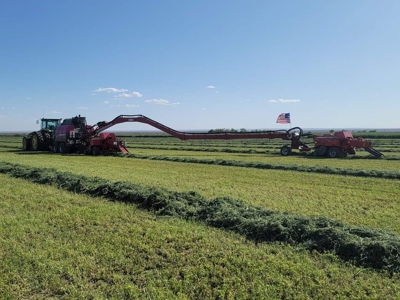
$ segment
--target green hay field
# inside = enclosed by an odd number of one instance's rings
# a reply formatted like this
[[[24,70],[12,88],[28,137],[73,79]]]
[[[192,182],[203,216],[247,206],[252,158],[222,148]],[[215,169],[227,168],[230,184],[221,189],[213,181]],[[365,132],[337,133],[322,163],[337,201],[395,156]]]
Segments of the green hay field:
[[[4,174],[0,176],[2,184],[0,188],[1,240],[0,252],[3,258],[0,267],[0,298],[16,299],[29,298],[136,299],[339,299],[348,298],[371,299],[400,299],[400,276],[396,273],[356,266],[332,254],[305,250],[287,243],[267,242],[257,243],[238,234],[208,226],[201,222],[173,217],[161,217],[133,205],[61,190],[49,185],[39,185]],[[399,179],[388,179],[325,174],[287,170],[263,170],[251,168],[105,156],[99,157],[43,153],[25,153],[11,146],[18,147],[16,138],[4,136],[0,140],[0,162],[39,168],[51,168],[56,171],[106,179],[112,182],[121,181],[149,188],[164,188],[170,191],[185,192],[194,191],[206,199],[225,197],[238,199],[249,205],[308,218],[320,216],[352,226],[392,232],[397,240],[400,236],[399,208]],[[136,149],[131,147],[131,153],[154,156],[183,157],[187,155],[196,159],[215,158],[245,162],[256,162],[364,170],[400,171],[400,161],[357,159],[309,159],[299,156],[284,158],[276,155],[246,154],[176,150]],[[155,149],[167,139],[146,139]],[[242,149],[242,144],[238,141],[236,149]]]

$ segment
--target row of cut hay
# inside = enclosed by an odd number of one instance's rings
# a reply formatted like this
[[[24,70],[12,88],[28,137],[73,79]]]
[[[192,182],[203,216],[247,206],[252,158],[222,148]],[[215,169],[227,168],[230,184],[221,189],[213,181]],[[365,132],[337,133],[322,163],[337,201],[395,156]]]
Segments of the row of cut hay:
[[[356,137],[361,137],[364,139],[381,139],[385,140],[390,139],[399,139],[400,137],[400,132],[381,133],[377,133],[369,132],[371,133],[359,132],[353,132],[353,136]]]
[[[204,164],[215,165],[250,168],[270,170],[276,170],[293,171],[310,173],[310,172],[323,174],[338,175],[365,177],[392,179],[400,179],[400,172],[384,170],[372,170],[350,169],[333,167],[323,166],[296,165],[294,164],[273,164],[261,162],[250,162],[230,160],[214,159],[202,159],[187,157],[149,156],[151,155],[123,154],[111,154],[111,155],[120,157],[140,159],[144,159],[166,161],[188,163]],[[400,160],[400,156],[399,158],[389,158],[395,160]]]
[[[4,148],[15,149],[22,149],[22,146],[8,145],[4,144],[0,144],[0,148]]]
[[[19,143],[17,144],[22,144],[22,139],[14,140],[16,139],[8,139],[6,140],[0,140],[0,143],[10,144],[14,144]]]
[[[196,192],[175,192],[160,188],[151,188],[125,182],[115,182],[95,177],[88,177],[66,172],[59,172],[53,169],[29,167],[0,161],[0,172],[18,178],[22,178],[40,184],[47,184],[73,192],[109,198],[114,201],[133,203],[158,215],[175,217],[203,222],[214,227],[232,231],[240,234],[256,242],[281,242],[321,252],[330,252],[356,265],[394,272],[400,272],[400,238],[389,232],[375,229],[359,228],[354,227],[322,217],[313,218],[298,216],[248,205],[242,201],[229,198],[216,198],[209,201]]]
[[[134,142],[126,143],[127,146],[136,148],[139,147],[182,147],[186,148],[197,147],[212,147],[216,149],[225,148],[230,148],[228,149],[235,148],[244,149],[248,150],[250,146],[253,149],[260,149],[264,150],[273,149],[280,149],[282,146],[282,144],[258,145],[253,144],[249,145],[243,144],[232,144],[222,143],[218,144],[214,143],[183,143],[185,142],[177,143],[154,143]]]
[[[265,148],[256,146],[256,149],[234,149],[238,146],[228,146],[228,149],[226,146],[220,147],[216,146],[210,147],[204,147],[204,145],[194,146],[187,146],[183,145],[179,146],[167,146],[151,145],[147,145],[127,144],[127,146],[137,149],[165,150],[184,151],[189,151],[212,152],[236,153],[249,154],[264,154],[272,152],[276,152],[279,153],[281,146],[270,146]],[[377,148],[377,150],[381,152],[396,153],[400,152],[400,148],[393,148],[385,149]],[[358,149],[358,151],[364,151],[364,149]],[[311,152],[307,154],[313,154]]]
[[[156,146],[152,147],[146,146],[135,146],[130,147],[128,144],[128,148],[135,149],[165,150],[178,151],[201,152],[218,152],[244,154],[269,154],[267,155],[275,154],[278,156],[282,156],[277,151],[281,147],[274,147],[270,148],[269,147],[270,151],[266,150],[262,150],[260,151],[252,149],[244,150],[235,150],[227,148],[220,149],[216,148],[199,148],[177,147],[160,147]],[[345,158],[340,159],[375,159],[377,158],[369,154],[368,156],[362,155],[363,156],[357,155],[352,155]],[[322,157],[317,157],[312,153],[305,153],[293,152],[292,155],[295,156],[306,156],[310,158],[320,159]],[[22,146],[9,145],[0,143],[0,148],[18,149],[22,150]],[[385,154],[384,159],[387,160],[400,160],[400,157],[396,156],[386,156]],[[396,151],[390,151],[393,152],[398,152]]]
[[[137,149],[142,149],[163,150],[184,151],[189,151],[210,152],[216,152],[233,153],[254,154],[265,154],[270,152],[269,149],[273,149],[274,148],[270,148],[266,150],[248,149],[243,149],[221,148],[217,148],[203,147],[201,146],[197,147],[192,147],[184,146],[184,145],[176,147],[154,146],[150,146],[128,145],[128,149],[130,147]],[[280,146],[279,148],[276,149],[280,149]]]

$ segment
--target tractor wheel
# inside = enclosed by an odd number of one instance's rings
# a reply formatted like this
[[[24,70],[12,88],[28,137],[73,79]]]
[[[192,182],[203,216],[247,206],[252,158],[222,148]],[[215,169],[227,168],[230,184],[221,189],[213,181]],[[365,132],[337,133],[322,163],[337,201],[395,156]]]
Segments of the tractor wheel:
[[[45,144],[45,150],[49,151],[50,150],[51,150],[50,146],[54,145],[53,144],[51,137],[51,134],[48,132],[44,132]]]
[[[330,147],[332,148],[329,148],[327,152],[327,156],[330,158],[337,158],[341,156],[341,152],[340,152],[339,148],[335,147]]]
[[[59,153],[60,149],[59,151],[59,142],[54,142],[53,147],[53,152],[55,153]]]
[[[285,145],[285,146],[282,147],[280,151],[281,155],[283,156],[287,156],[291,154],[291,150],[292,150],[290,146]]]
[[[31,144],[31,149],[34,151],[40,151],[44,150],[45,146],[45,142],[42,133],[39,131],[32,133]]]
[[[67,147],[65,143],[66,142],[60,142],[59,145],[59,152],[63,154],[67,153],[68,151],[67,152]]]
[[[30,148],[31,140],[29,137],[23,137],[22,142],[22,149],[25,151],[29,151],[31,147]]]
[[[95,156],[97,156],[101,154],[101,149],[99,147],[95,146],[93,147],[92,148],[92,154]]]

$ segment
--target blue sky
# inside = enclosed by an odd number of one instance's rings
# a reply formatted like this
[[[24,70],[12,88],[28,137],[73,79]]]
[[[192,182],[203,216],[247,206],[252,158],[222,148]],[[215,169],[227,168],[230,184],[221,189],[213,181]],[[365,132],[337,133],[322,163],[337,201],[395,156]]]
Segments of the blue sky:
[[[35,130],[38,126],[34,121],[42,117],[67,118],[80,114],[87,117],[89,124],[112,119],[121,114],[142,114],[177,129],[246,128],[288,128],[289,125],[275,124],[279,113],[291,112],[292,125],[307,128],[400,128],[400,94],[400,0],[279,1],[255,0],[203,0],[199,1],[167,0],[131,1],[78,0],[59,1],[47,0],[0,0],[0,131]],[[112,130],[152,130],[147,124],[128,123],[116,126]]]

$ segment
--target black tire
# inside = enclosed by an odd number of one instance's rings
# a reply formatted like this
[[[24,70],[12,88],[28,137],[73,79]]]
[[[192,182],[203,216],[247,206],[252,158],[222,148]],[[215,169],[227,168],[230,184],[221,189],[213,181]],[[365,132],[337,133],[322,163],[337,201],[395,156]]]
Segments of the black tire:
[[[289,146],[286,145],[282,147],[280,151],[280,152],[282,156],[287,156],[291,154],[292,150],[290,146]]]
[[[59,145],[58,150],[59,148],[59,153],[65,154],[66,152],[67,154],[67,147],[65,143],[66,142],[60,142]]]
[[[323,146],[318,146],[315,150],[316,157],[317,156],[321,156],[325,155],[327,150],[326,146],[322,145]]]
[[[95,146],[93,147],[92,148],[92,154],[95,156],[97,156],[101,154],[101,149],[99,147]]]
[[[52,149],[50,148],[53,144],[53,142],[51,138],[51,134],[48,132],[44,132],[43,135],[44,135],[45,145],[45,150],[49,151]]]
[[[329,148],[327,152],[327,156],[330,158],[339,158],[341,156],[341,152],[340,152],[339,148],[335,147],[330,147],[332,148]]]
[[[22,149],[25,151],[29,151],[31,147],[31,139],[28,137],[23,137],[22,142]]]
[[[57,142],[55,141],[53,145],[53,152],[55,153],[59,153],[59,142]]]
[[[32,133],[31,142],[31,149],[34,151],[43,151],[45,147],[45,143],[44,138],[41,132],[39,131]]]

